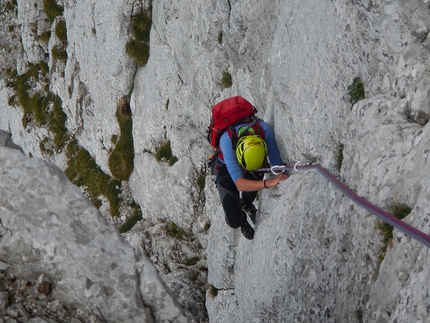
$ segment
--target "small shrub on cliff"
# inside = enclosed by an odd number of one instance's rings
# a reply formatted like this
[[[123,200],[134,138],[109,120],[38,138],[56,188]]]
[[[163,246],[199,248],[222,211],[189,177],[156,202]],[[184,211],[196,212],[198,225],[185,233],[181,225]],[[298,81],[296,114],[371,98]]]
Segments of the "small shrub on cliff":
[[[134,59],[139,66],[145,66],[149,58],[150,52],[150,47],[149,43],[150,39],[150,32],[152,24],[152,8],[151,8],[145,10],[131,17],[131,26],[132,38],[126,45],[126,52],[130,57]]]
[[[115,134],[111,136],[111,142],[112,144],[116,144],[118,141],[118,135],[115,135]]]
[[[185,262],[186,267],[187,266],[193,266],[201,259],[198,257],[193,257],[189,259]]]
[[[65,20],[59,20],[56,26],[55,30],[55,34],[60,41],[65,42],[67,41],[67,31],[66,24]]]
[[[351,103],[354,104],[359,101],[365,98],[364,84],[363,83],[360,77],[355,77],[353,80],[352,84],[347,88]]]
[[[134,146],[132,130],[132,123],[131,112],[128,98],[124,98],[119,101],[116,116],[120,129],[120,134],[119,138],[116,138],[115,147],[109,157],[108,164],[112,174],[115,179],[128,181],[134,168],[134,159],[135,155],[134,150]]]
[[[392,244],[393,234],[393,226],[387,223],[382,221],[378,221],[375,226],[378,231],[382,241],[383,245],[381,249],[380,256],[381,261],[385,256],[386,251],[388,246]],[[393,216],[399,219],[402,219],[409,215],[412,209],[405,205],[393,205],[390,210]]]
[[[173,166],[178,160],[179,159],[175,156],[171,156],[173,157],[169,158],[168,163],[169,166]]]
[[[48,126],[50,131],[55,135],[53,140],[55,148],[57,151],[63,148],[64,144],[69,140],[68,131],[66,126],[67,116],[62,109],[62,102],[61,98],[57,96],[53,96],[51,100],[52,100],[52,107],[50,112],[48,116]]]
[[[47,76],[47,75],[49,72],[49,65],[44,61],[40,61],[38,65],[39,67],[39,69],[43,76]]]
[[[150,32],[152,25],[152,12],[151,8],[146,10],[145,10],[137,14],[132,17],[132,32],[135,39],[139,41],[149,42],[150,38]]]
[[[130,206],[133,210],[133,215],[129,218],[127,220],[120,228],[119,231],[122,233],[129,231],[138,221],[142,220],[142,212],[140,206],[134,201],[133,200]]]
[[[57,150],[61,149],[68,140],[68,132],[66,125],[67,116],[62,109],[62,102],[60,98],[49,91],[49,87],[47,81],[47,77],[49,70],[48,63],[41,61],[39,64],[31,65],[27,71],[19,76],[15,76],[13,81],[8,84],[14,89],[16,95],[11,97],[10,103],[19,103],[22,107],[24,112],[23,121],[23,126],[26,127],[30,121],[36,121],[38,126],[46,126],[53,135],[53,147]],[[43,86],[43,90],[35,90]],[[45,143],[41,147],[48,147]],[[35,86],[36,83],[40,86]]]
[[[52,142],[48,139],[50,138],[45,137],[44,139],[40,141],[39,146],[40,151],[44,154],[51,156],[52,156],[55,154],[55,150],[53,146],[52,147]]]
[[[10,0],[12,1],[8,1],[5,6],[5,11],[8,11],[17,10],[17,0]]]
[[[197,179],[196,183],[200,190],[203,190],[205,186],[205,179],[206,179],[204,175],[202,174],[200,174]]]
[[[87,150],[79,146],[78,142],[74,140],[67,145],[66,151],[66,155],[68,159],[65,174],[74,184],[84,189],[85,194],[95,207],[100,208],[102,204],[99,196],[103,196],[108,200],[110,207],[110,212],[111,216],[115,217],[119,216],[121,207],[128,209],[132,214],[127,220],[119,229],[120,232],[128,232],[136,223],[142,219],[142,212],[140,207],[133,199],[123,198],[121,196],[123,188],[121,182],[113,178],[104,172],[96,163]]]
[[[185,231],[172,221],[168,221],[166,224],[166,230],[167,234],[174,238],[181,239],[186,235]]]
[[[34,84],[38,83],[43,73],[40,73],[40,65],[30,65],[30,68],[24,73],[17,76],[11,84],[16,94],[17,101],[22,107],[24,111],[24,117],[30,119],[34,118],[40,126],[46,124],[47,110],[47,100],[44,93],[34,91]],[[22,124],[25,124],[24,119]]]
[[[227,88],[231,88],[233,83],[232,81],[232,77],[230,73],[226,71],[227,72],[223,72],[223,75],[221,81],[221,85],[223,89]]]
[[[340,172],[342,166],[343,160],[343,154],[344,146],[343,144],[339,142],[337,145],[335,153],[335,170],[338,172]]]
[[[221,44],[222,44],[223,36],[223,32],[221,32],[223,31],[219,32],[217,39],[218,43]]]
[[[158,162],[162,161],[166,162],[171,166],[175,163],[177,162],[178,158],[175,156],[173,156],[171,148],[171,144],[170,139],[156,149],[156,152],[155,157]]]
[[[12,95],[12,96],[8,98],[8,104],[9,106],[13,106],[15,104],[16,100],[16,95]]]
[[[208,293],[210,297],[215,298],[218,294],[219,289],[218,289],[214,286],[213,285],[209,285],[208,289]]]
[[[51,30],[48,30],[44,32],[38,36],[39,41],[41,41],[47,43],[48,43],[51,36]]]
[[[58,5],[56,0],[43,0],[43,4],[44,10],[48,17],[51,22],[58,16],[62,16],[64,8]]]
[[[51,53],[53,58],[58,60],[65,61],[67,60],[67,54],[66,49],[63,48],[59,46],[56,46],[52,48]]]
[[[65,171],[66,176],[76,185],[80,187],[84,187],[89,200],[98,208],[101,206],[101,202],[98,197],[102,195],[106,197],[110,205],[110,212],[112,216],[120,216],[120,205],[121,203],[120,192],[121,183],[113,179],[100,168],[87,150],[79,146],[79,145],[76,141],[72,141],[67,145],[66,154],[68,158],[67,167]]]
[[[144,66],[146,65],[149,58],[150,50],[150,48],[149,43],[136,41],[137,40],[130,40],[126,45],[126,52],[129,56],[133,58],[139,66]]]
[[[203,229],[203,232],[208,232],[208,231],[210,228],[210,222],[206,222]]]

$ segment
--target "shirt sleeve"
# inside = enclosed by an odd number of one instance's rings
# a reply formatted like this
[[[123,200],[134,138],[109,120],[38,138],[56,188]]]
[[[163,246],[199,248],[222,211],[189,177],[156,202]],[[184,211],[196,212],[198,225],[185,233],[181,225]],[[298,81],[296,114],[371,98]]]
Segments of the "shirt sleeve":
[[[231,177],[234,183],[240,178],[244,178],[244,172],[242,168],[237,161],[236,154],[232,147],[232,143],[227,131],[220,137],[220,148],[223,154],[224,162]]]
[[[277,146],[274,132],[270,125],[265,122],[261,120],[260,121],[260,125],[262,126],[265,136],[265,140],[267,145],[268,151],[268,155],[270,163],[273,166],[283,165],[283,162],[280,156],[279,150]]]

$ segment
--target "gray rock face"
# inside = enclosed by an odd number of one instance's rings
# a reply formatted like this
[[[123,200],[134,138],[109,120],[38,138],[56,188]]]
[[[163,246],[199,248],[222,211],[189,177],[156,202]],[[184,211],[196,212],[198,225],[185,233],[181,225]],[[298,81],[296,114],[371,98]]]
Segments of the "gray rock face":
[[[135,255],[133,248],[124,240],[116,229],[108,223],[82,194],[76,186],[72,185],[58,167],[38,158],[28,158],[19,151],[0,146],[0,196],[1,224],[0,261],[8,266],[7,270],[21,279],[32,281],[40,275],[47,276],[53,285],[52,297],[65,305],[92,313],[109,322],[140,322],[165,321],[186,322],[187,320],[171,295],[160,279],[154,267],[143,256]]]
[[[24,153],[21,147],[17,145],[13,142],[11,138],[11,134],[8,133],[4,131],[0,130],[0,147],[5,147],[10,148],[21,151],[23,153]]]
[[[20,153],[4,148],[0,148],[2,176],[1,180],[2,232],[1,249],[2,261],[11,265],[11,269],[17,276],[30,280],[35,273],[39,274],[43,273],[55,281],[56,287],[54,293],[62,302],[67,301],[74,307],[85,305],[84,299],[88,300],[87,304],[96,303],[105,304],[100,309],[104,316],[133,321],[133,317],[140,315],[147,315],[136,297],[137,284],[135,268],[130,261],[134,256],[132,248],[124,243],[114,228],[109,226],[77,188],[69,184],[68,180],[57,167],[41,160],[27,158]],[[120,293],[127,310],[121,313],[116,310],[112,303],[116,293]],[[91,268],[99,268],[95,272]],[[86,250],[82,254],[79,250]]]
[[[254,87],[266,97],[264,118],[272,121],[285,160],[319,161],[335,174],[336,144],[341,143],[345,145],[340,179],[366,199],[386,210],[397,204],[406,204],[413,210],[405,221],[429,234],[428,217],[428,123],[418,115],[427,116],[428,77],[421,64],[429,59],[428,38],[416,39],[416,31],[428,27],[428,6],[417,1],[410,2],[377,3],[318,5],[299,2],[281,9],[278,27],[272,37],[268,60],[260,79],[246,84],[247,89]],[[218,208],[217,199],[207,200],[208,212],[213,218],[208,247],[209,283],[219,289],[216,297],[207,297],[207,305],[211,321],[241,322],[245,321],[260,322],[270,321],[283,322],[309,321],[326,322],[376,322],[425,321],[428,316],[425,293],[429,290],[417,281],[426,281],[429,261],[427,248],[394,229],[393,240],[382,263],[379,257],[382,246],[375,218],[346,198],[316,172],[309,171],[294,174],[277,189],[261,192],[258,204],[260,210],[255,237],[251,243],[222,223],[222,212]],[[347,87],[358,74],[364,80],[367,99],[352,106],[348,102]],[[245,29],[251,36],[258,28],[259,16],[242,12],[243,21],[250,20]]]
[[[42,1],[37,0],[33,2],[17,1],[18,7],[18,24],[21,28],[22,40],[22,44],[25,49],[26,56],[29,63],[37,63],[45,58],[45,50],[41,47],[37,37],[50,28],[47,16],[43,9]]]
[[[199,310],[205,301],[210,322],[285,322],[304,321],[327,322],[405,322],[426,321],[429,315],[427,307],[429,260],[427,248],[396,230],[385,254],[381,256],[382,243],[376,219],[347,199],[315,171],[294,173],[276,189],[261,191],[257,203],[259,210],[255,239],[250,242],[226,225],[215,188],[207,175],[204,190],[196,183],[205,173],[205,157],[211,153],[205,134],[212,104],[230,96],[243,95],[257,107],[260,116],[273,126],[282,157],[288,163],[318,161],[357,193],[383,209],[389,210],[392,205],[405,204],[413,211],[403,220],[429,234],[429,95],[429,4],[428,0],[360,1],[223,1],[154,1],[149,62],[139,69],[125,53],[125,44],[130,34],[130,18],[148,2],[117,0],[104,3],[95,0],[63,1],[68,40],[66,63],[59,63],[49,58],[50,89],[61,97],[69,131],[107,173],[109,153],[113,147],[111,137],[118,134],[115,112],[119,98],[131,93],[135,166],[129,182],[131,193],[142,209],[145,219],[124,236],[136,250],[146,253],[184,308]],[[2,63],[15,64],[20,74],[29,63],[40,59],[40,47],[46,54],[56,43],[54,36],[44,49],[31,32],[35,22],[43,20],[43,13],[19,0],[17,19],[9,11],[7,18],[18,26],[23,40]],[[0,82],[0,128],[8,131],[27,154],[40,157],[39,143],[47,133],[47,129],[22,128],[22,112],[20,106],[8,106],[8,100],[13,94],[5,79]],[[99,226],[96,239],[88,226],[81,230],[83,245],[73,242],[74,247],[86,251],[99,265],[108,262],[99,251],[102,237],[114,236],[117,248],[104,252],[120,259],[133,259],[132,252],[114,231],[91,219]],[[105,288],[92,275],[88,287],[82,283],[83,271],[77,270],[79,290],[87,290],[95,303],[110,293],[119,270],[131,275],[132,267],[140,273],[151,273],[153,268],[140,259],[132,266],[116,259],[114,263],[122,269],[96,269],[101,274],[114,273]],[[61,283],[56,295],[63,295],[74,279],[56,276],[60,270],[71,274],[64,265],[52,266],[50,258],[61,259],[56,244],[43,240],[36,246],[27,234],[22,240],[37,250],[46,250],[45,265],[35,262],[35,266],[44,267]],[[353,105],[347,89],[356,76],[362,79],[367,97]],[[172,165],[155,159],[155,152],[168,141],[178,161]],[[171,222],[184,230],[186,238],[174,239],[166,233]],[[199,288],[205,278],[218,292],[217,297],[204,296]],[[45,220],[54,228],[61,212],[73,212],[64,207]],[[232,74],[232,88],[223,88],[221,80],[224,71]],[[75,240],[74,228],[80,228],[69,219],[67,237]],[[144,300],[147,292],[157,284],[137,285]],[[64,167],[64,154],[47,157]],[[31,233],[40,232],[39,210]],[[36,195],[33,189],[33,199],[46,203],[54,200]],[[338,166],[339,144],[343,145],[343,164]],[[68,250],[61,239],[53,232],[53,241]],[[192,314],[195,321],[205,321],[205,313]],[[85,215],[96,211],[84,211],[86,201],[76,204]],[[3,30],[1,41],[16,39]],[[130,311],[146,311],[131,301]],[[198,257],[195,266],[186,266],[187,259]],[[166,291],[157,289],[159,296],[163,299]]]

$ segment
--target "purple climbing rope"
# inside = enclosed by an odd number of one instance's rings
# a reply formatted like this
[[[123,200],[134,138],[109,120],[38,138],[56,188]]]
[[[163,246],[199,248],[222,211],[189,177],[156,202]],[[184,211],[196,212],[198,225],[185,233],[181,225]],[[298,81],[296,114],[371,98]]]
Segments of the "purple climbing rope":
[[[359,196],[326,170],[318,164],[304,165],[299,166],[297,164],[294,166],[275,166],[271,168],[262,168],[258,171],[269,171],[273,172],[285,170],[297,170],[318,169],[316,170],[344,194],[356,203],[382,220],[387,223],[418,241],[426,246],[430,248],[430,236],[424,233],[376,206]]]

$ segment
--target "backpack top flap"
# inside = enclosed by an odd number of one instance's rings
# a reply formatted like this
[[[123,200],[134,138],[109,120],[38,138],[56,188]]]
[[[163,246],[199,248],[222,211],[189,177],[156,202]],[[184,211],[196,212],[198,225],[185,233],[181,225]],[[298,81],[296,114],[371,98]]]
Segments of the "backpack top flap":
[[[217,129],[221,130],[225,130],[228,126],[232,125],[241,120],[256,113],[258,111],[252,105],[249,101],[240,96],[236,96],[224,100],[218,103],[213,107],[212,112],[212,117],[213,123]]]

